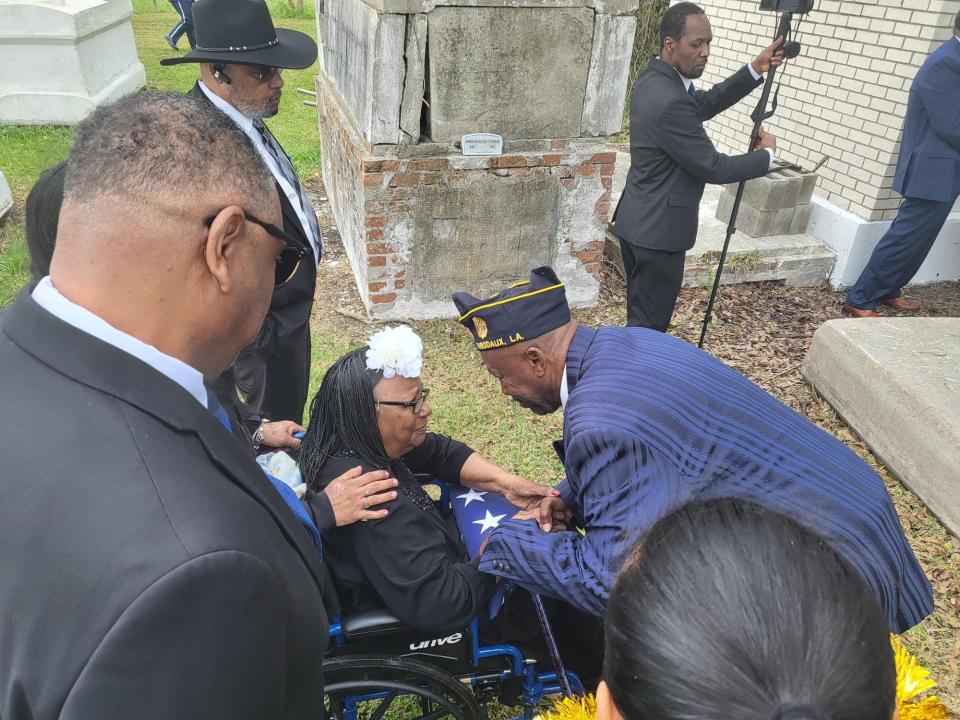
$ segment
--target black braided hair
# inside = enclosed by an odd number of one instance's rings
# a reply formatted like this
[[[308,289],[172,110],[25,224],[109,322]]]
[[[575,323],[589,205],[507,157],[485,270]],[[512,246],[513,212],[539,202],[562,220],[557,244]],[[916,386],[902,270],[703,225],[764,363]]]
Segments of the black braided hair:
[[[299,465],[303,478],[311,489],[318,491],[319,472],[330,457],[347,455],[357,457],[359,461],[375,469],[388,469],[392,461],[387,455],[379,430],[373,388],[383,376],[382,372],[367,369],[365,357],[367,347],[354,350],[341,357],[328,369],[317,393],[311,402],[308,428],[300,449]]]

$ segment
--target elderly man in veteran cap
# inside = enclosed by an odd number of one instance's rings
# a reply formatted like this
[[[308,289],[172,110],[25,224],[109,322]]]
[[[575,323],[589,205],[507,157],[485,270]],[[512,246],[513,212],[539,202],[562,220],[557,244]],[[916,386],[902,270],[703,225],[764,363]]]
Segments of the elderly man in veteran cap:
[[[230,718],[314,718],[323,708],[322,660],[329,630],[323,601],[328,584],[319,554],[303,526],[236,437],[208,385],[258,333],[275,285],[289,275],[299,256],[299,244],[280,230],[281,212],[272,177],[246,137],[221,112],[192,96],[138,92],[93,112],[77,129],[67,165],[62,210],[49,276],[23,290],[0,324],[0,398],[10,418],[0,436],[0,476],[6,481],[0,511],[0,713],[4,720]]]
[[[192,7],[197,47],[182,56],[161,60],[162,65],[193,63],[200,65],[200,78],[189,94],[219,110],[246,135],[272,174],[280,198],[283,230],[297,240],[307,252],[287,282],[274,292],[269,312],[256,339],[242,352],[233,368],[250,414],[245,420],[254,428],[258,422],[283,419],[301,423],[309,384],[310,340],[309,321],[314,297],[317,269],[322,249],[322,239],[314,208],[289,158],[263,120],[277,115],[284,82],[282,70],[308,68],[317,59],[317,45],[307,34],[275,27],[264,0],[201,0]]]
[[[602,614],[615,576],[630,549],[660,519],[688,502],[734,497],[750,501],[789,516],[818,534],[857,569],[885,608],[892,631],[901,632],[921,621],[933,608],[931,587],[909,546],[881,478],[850,449],[716,359],[684,341],[650,329],[613,327],[586,328],[571,319],[563,285],[550,267],[533,269],[528,279],[484,300],[462,292],[453,296],[461,321],[472,333],[487,370],[500,381],[502,392],[539,415],[564,408],[563,440],[557,445],[567,473],[559,492],[585,534],[572,531],[543,533],[534,521],[505,521],[491,534],[480,562],[481,570],[508,578],[534,591],[556,596],[597,615]]]

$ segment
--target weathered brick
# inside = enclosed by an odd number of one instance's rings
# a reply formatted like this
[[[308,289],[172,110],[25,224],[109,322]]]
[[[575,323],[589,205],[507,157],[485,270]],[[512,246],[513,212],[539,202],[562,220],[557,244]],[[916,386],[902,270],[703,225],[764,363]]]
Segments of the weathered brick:
[[[512,168],[508,170],[509,175],[515,177],[526,177],[530,172],[529,168]]]
[[[597,170],[597,166],[592,164],[573,166],[572,172],[574,176],[589,176],[595,174]]]
[[[389,172],[394,172],[398,170],[400,166],[400,161],[396,160],[382,160],[381,163],[382,170]]]
[[[382,228],[386,226],[387,222],[387,217],[368,214],[365,219],[365,226],[368,228]]]
[[[508,168],[527,167],[527,161],[522,155],[506,155],[504,156],[496,156],[490,158],[490,168]]]
[[[588,263],[599,262],[602,258],[602,251],[589,251],[585,252],[573,253],[581,262]]]
[[[551,154],[542,156],[543,166],[558,166],[561,161],[561,155],[556,155]]]
[[[561,185],[566,189],[572,189],[576,187],[577,181],[573,178],[565,178],[560,180]]]
[[[449,167],[449,162],[445,159],[422,159],[418,160],[410,160],[406,168],[410,171],[430,171],[430,172],[447,170]]]
[[[415,186],[419,184],[420,177],[418,174],[410,173],[400,173],[398,172],[393,175],[390,182],[390,187],[404,187]]]
[[[368,282],[368,291],[371,293],[378,293],[386,288],[386,282],[380,281],[373,282]]]
[[[616,160],[616,152],[601,152],[593,155],[588,162],[598,164],[614,163]]]
[[[384,293],[382,294],[371,294],[369,297],[370,302],[374,304],[382,304],[394,302],[397,298],[397,293]]]
[[[384,177],[383,173],[379,172],[364,173],[363,180],[364,187],[378,187],[382,184]]]
[[[392,245],[382,243],[367,244],[367,251],[369,255],[388,255],[396,251]],[[382,232],[381,234],[381,240],[382,238]]]
[[[382,240],[384,236],[383,231],[378,229],[374,229],[370,230],[367,230],[365,237],[368,243]]]
[[[569,143],[567,140],[560,139],[556,139],[551,141],[551,149],[556,150],[562,150],[567,148]]]
[[[614,174],[615,166],[612,164],[605,164],[600,167],[599,174],[603,177],[612,177]]]
[[[401,279],[395,279],[394,285],[395,289],[404,289],[405,287],[405,280]]]
[[[368,259],[367,264],[370,267],[386,267],[386,257],[383,255],[368,255]]]
[[[438,184],[441,180],[442,176],[437,173],[421,173],[420,183],[423,185],[433,185]]]

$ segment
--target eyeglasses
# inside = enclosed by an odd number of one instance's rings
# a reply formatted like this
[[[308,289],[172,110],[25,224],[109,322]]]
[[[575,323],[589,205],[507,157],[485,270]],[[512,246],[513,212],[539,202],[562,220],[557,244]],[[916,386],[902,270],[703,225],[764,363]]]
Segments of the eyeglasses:
[[[420,394],[414,401],[394,401],[380,400],[376,401],[376,405],[390,405],[404,407],[412,407],[415,414],[419,414],[422,410],[430,391],[426,388],[421,388]]]
[[[251,67],[253,78],[261,83],[266,83],[272,80],[283,72],[283,68],[268,66],[263,66],[255,65]]]
[[[246,220],[262,227],[269,235],[284,242],[285,246],[276,262],[275,271],[275,286],[283,285],[291,279],[296,273],[302,260],[310,251],[291,235],[275,225],[261,220],[248,212],[244,210],[244,216]],[[221,210],[208,216],[205,220],[206,227],[210,227]]]

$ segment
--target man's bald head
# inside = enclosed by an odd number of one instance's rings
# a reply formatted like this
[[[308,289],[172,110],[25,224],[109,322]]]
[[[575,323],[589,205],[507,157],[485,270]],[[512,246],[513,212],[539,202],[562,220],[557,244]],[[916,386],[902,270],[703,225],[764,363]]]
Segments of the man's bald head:
[[[247,136],[225,115],[204,99],[168,93],[137,93],[95,110],[77,129],[68,161],[64,192],[65,201],[88,204],[104,197],[122,198],[137,203],[159,199],[178,199],[196,202],[198,195],[232,197],[247,204],[251,212],[269,213],[274,185],[273,178]]]
[[[68,298],[94,312],[110,324],[215,377],[259,331],[272,294],[275,263],[283,245],[249,217],[277,225],[283,223],[275,181],[247,136],[224,114],[204,99],[165,93],[138,93],[96,110],[78,127],[68,160],[57,240],[50,269],[53,285]]]

